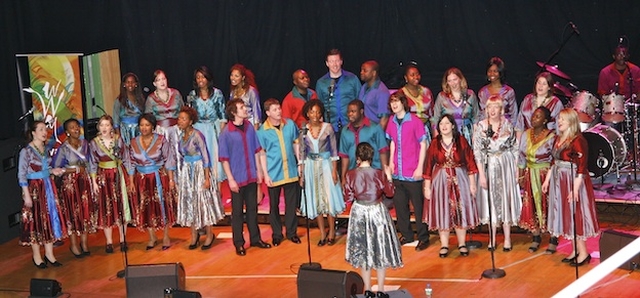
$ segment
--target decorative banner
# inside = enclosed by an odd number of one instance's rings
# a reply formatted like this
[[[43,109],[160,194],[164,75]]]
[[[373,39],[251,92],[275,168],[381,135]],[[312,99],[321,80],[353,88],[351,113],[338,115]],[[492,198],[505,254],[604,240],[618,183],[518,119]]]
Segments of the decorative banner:
[[[79,62],[79,55],[65,55],[48,54],[44,55],[29,55],[28,60],[30,79],[30,87],[24,89],[24,91],[31,93],[34,110],[34,119],[44,121],[50,130],[49,139],[47,143],[47,149],[57,148],[66,138],[62,125],[67,119],[74,118],[83,123],[82,92],[81,72]]]

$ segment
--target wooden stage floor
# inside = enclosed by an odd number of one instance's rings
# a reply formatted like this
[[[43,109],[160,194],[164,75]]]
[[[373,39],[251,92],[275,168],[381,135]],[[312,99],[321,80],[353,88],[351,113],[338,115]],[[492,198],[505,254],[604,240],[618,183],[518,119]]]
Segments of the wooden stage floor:
[[[481,278],[482,271],[491,268],[491,255],[486,249],[488,237],[486,227],[481,227],[479,232],[473,234],[473,239],[483,242],[483,248],[472,250],[469,257],[460,257],[454,235],[450,239],[451,254],[445,259],[438,258],[440,243],[437,234],[431,234],[431,245],[424,251],[416,252],[410,243],[402,248],[404,268],[387,271],[386,286],[404,288],[415,297],[424,297],[425,284],[430,283],[435,297],[550,297],[575,280],[575,269],[559,261],[571,251],[570,243],[562,238],[557,254],[547,255],[543,253],[548,243],[548,235],[544,235],[541,249],[533,254],[526,252],[532,238],[521,230],[512,235],[513,251],[502,252],[502,233],[498,235],[499,246],[495,254],[496,267],[506,270],[506,277],[494,280]],[[154,250],[146,251],[147,235],[132,227],[128,228],[129,264],[152,264],[181,262],[186,269],[186,290],[200,292],[203,297],[297,297],[297,273],[301,264],[308,261],[306,228],[299,226],[298,231],[302,244],[285,241],[278,247],[268,249],[248,248],[246,257],[237,256],[230,238],[231,226],[221,225],[213,228],[218,236],[210,250],[188,250],[190,229],[178,227],[170,229],[172,247],[163,252],[158,244]],[[116,273],[124,267],[124,257],[119,251],[119,245],[115,244],[116,254],[104,253],[104,235],[99,232],[89,236],[91,256],[76,260],[69,251],[68,239],[62,247],[55,248],[56,258],[65,265],[58,268],[37,269],[31,262],[31,249],[17,245],[17,238],[0,245],[0,297],[29,297],[30,278],[54,279],[62,283],[63,297],[126,297],[125,279],[116,278]],[[622,196],[609,196],[605,191],[598,194],[598,205],[601,229],[613,229],[638,234],[640,230],[638,223],[637,205],[623,202],[605,202]],[[640,273],[617,269],[581,296],[583,297],[640,297]],[[312,260],[321,263],[323,268],[359,272],[344,261],[345,247],[344,235],[338,238],[335,246],[316,247],[320,236],[317,228],[312,228],[310,236]],[[579,268],[580,277],[590,270],[596,270],[599,263],[599,244],[597,238],[587,242],[593,258],[590,264]],[[263,241],[271,242],[271,230],[269,224],[260,224]],[[269,200],[263,200],[260,209],[264,212]],[[248,233],[245,228],[245,238],[248,242]]]

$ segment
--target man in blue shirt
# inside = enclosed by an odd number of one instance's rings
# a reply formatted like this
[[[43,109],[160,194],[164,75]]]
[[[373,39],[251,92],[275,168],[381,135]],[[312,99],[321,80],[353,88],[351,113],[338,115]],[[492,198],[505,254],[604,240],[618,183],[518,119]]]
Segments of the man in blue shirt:
[[[389,117],[388,101],[390,94],[388,89],[384,83],[379,78],[379,65],[374,59],[363,63],[361,67],[360,78],[363,82],[362,86],[359,93],[358,98],[364,102],[364,115],[373,122],[380,124],[383,130],[385,130]]]
[[[329,71],[316,82],[316,90],[318,97],[324,104],[326,111],[324,120],[332,125],[334,132],[339,133],[341,128],[348,123],[346,112],[348,103],[352,100],[357,98],[361,86],[358,77],[352,73],[342,69],[343,60],[340,51],[336,49],[331,49],[326,56],[326,65]]]
[[[278,100],[271,98],[263,103],[267,118],[258,130],[257,134],[262,150],[260,156],[260,161],[265,183],[268,187],[270,202],[270,222],[272,229],[273,246],[279,246],[283,240],[282,227],[279,210],[280,194],[284,190],[285,206],[285,225],[287,238],[296,244],[300,244],[301,240],[297,235],[297,224],[296,211],[301,194],[299,183],[299,176],[298,165],[296,157],[299,156],[298,131],[296,124],[290,119],[282,118],[282,109]]]
[[[345,181],[345,175],[347,171],[356,167],[356,148],[359,143],[366,142],[370,144],[374,149],[374,154],[371,165],[373,168],[382,169],[387,165],[389,149],[384,132],[379,125],[371,121],[364,115],[365,111],[364,104],[361,100],[356,99],[350,102],[347,109],[349,124],[343,128],[340,135],[339,150],[339,154],[341,161],[341,181]]]
[[[231,192],[232,208],[232,227],[233,241],[236,248],[236,254],[240,256],[247,255],[244,247],[245,241],[243,235],[243,206],[246,206],[246,217],[247,225],[250,235],[250,246],[270,249],[271,245],[262,241],[257,221],[257,182],[261,182],[262,176],[259,167],[259,154],[262,149],[258,141],[253,125],[247,120],[249,116],[245,105],[242,99],[236,98],[228,102],[225,110],[229,123],[222,131],[219,138],[219,159],[226,174]]]

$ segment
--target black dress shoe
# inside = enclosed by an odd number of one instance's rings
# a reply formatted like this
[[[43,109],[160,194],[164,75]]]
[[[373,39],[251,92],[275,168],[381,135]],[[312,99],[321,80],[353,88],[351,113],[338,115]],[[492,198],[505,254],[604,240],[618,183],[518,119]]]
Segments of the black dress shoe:
[[[575,256],[571,258],[566,257],[568,258],[564,258],[560,261],[563,263],[571,263],[575,261],[576,257]]]
[[[402,245],[413,242],[413,240],[410,240],[404,237],[401,237],[399,240],[401,245]]]
[[[324,238],[320,240],[317,245],[320,247],[326,245],[327,241],[327,240],[328,239]]]
[[[420,251],[424,250],[429,246],[429,242],[427,241],[419,241],[416,247],[415,248],[416,251]]]
[[[272,240],[272,243],[274,247],[276,247],[280,245],[282,241],[282,239],[278,238],[276,238]]]
[[[244,256],[246,255],[246,251],[244,247],[242,246],[238,246],[240,247],[236,247],[236,254],[239,256]]]
[[[195,243],[196,244],[190,244],[188,247],[189,250],[193,250],[197,248],[199,244],[199,239],[197,239]]]
[[[297,236],[294,236],[290,238],[290,241],[296,244],[300,244],[301,243],[301,239]]]
[[[570,266],[577,267],[582,266],[589,263],[591,259],[591,255],[589,254],[583,261],[579,262],[577,262],[577,256],[570,264]]]
[[[449,252],[449,248],[447,247],[441,247],[439,254],[439,257],[442,258],[446,258],[448,256]]]
[[[327,245],[332,246],[335,244],[335,238],[327,238]]]
[[[35,260],[32,259],[33,263],[37,268],[42,269],[46,269],[47,267],[46,261],[43,260],[43,262],[39,264],[36,263]]]
[[[105,248],[105,252],[108,254],[109,254],[113,253],[114,249],[113,251],[113,245],[111,244],[107,244]]]
[[[215,240],[215,236],[214,236],[209,244],[204,244],[201,246],[201,250],[207,250],[211,248],[214,241]]]
[[[157,241],[153,241],[153,244],[152,245],[148,245],[146,246],[146,250],[150,250],[154,248],[157,244]]]
[[[128,251],[128,246],[126,242],[120,242],[120,250],[121,252],[125,252]]]
[[[460,253],[461,256],[469,256],[469,251],[467,247],[465,246],[467,245],[461,245],[463,246],[459,246],[458,249]],[[463,250],[464,248],[464,252]]]
[[[381,298],[390,298],[390,295],[382,291],[378,291],[376,297]]]
[[[250,246],[252,247],[256,247],[266,249],[271,248],[271,245],[261,240],[262,241],[260,241],[256,243],[252,243]]]
[[[88,250],[85,251],[83,248],[82,251],[82,255],[84,256],[88,256],[92,253]]]
[[[503,247],[503,252],[510,252],[512,249],[512,247]]]
[[[60,266],[64,265],[56,260],[55,262],[51,262],[45,255],[44,260],[44,262],[49,263],[53,266],[56,267],[62,267]]]
[[[365,298],[375,298],[376,296],[376,294],[371,291],[367,290],[364,293]]]
[[[74,256],[76,258],[83,258],[84,256],[82,252],[78,254],[76,254],[74,253],[72,248],[71,247],[69,248],[71,252]]]

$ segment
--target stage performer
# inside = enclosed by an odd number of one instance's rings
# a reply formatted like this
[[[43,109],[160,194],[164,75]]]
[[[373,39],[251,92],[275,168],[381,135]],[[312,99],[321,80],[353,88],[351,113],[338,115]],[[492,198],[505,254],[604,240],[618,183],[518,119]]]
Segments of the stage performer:
[[[338,174],[338,150],[335,134],[330,124],[322,121],[325,110],[323,103],[319,100],[310,100],[303,106],[303,113],[308,122],[306,135],[302,135],[301,154],[300,160],[303,161],[302,177],[305,193],[304,197],[306,201],[302,201],[300,207],[302,214],[310,219],[316,218],[321,235],[317,246],[323,246],[327,244],[331,246],[335,244],[335,216],[343,212],[345,208],[345,204]],[[328,237],[325,230],[325,214],[329,225]]]
[[[359,92],[358,97],[364,104],[365,108],[364,115],[371,121],[381,126],[384,131],[389,120],[388,99],[390,95],[388,88],[379,78],[379,64],[373,60],[369,60],[362,64],[360,72],[360,78],[363,82]]]
[[[234,98],[238,98],[242,99],[247,109],[248,116],[247,120],[254,126],[256,132],[262,122],[262,116],[261,103],[254,73],[243,65],[241,64],[234,64],[230,70],[230,99]],[[264,197],[262,190],[262,182],[258,180],[257,185],[256,196],[259,204]]]
[[[434,106],[432,121],[432,129],[435,135],[436,131],[436,121],[441,118],[443,114],[449,114],[453,116],[456,121],[457,126],[463,136],[472,144],[473,128],[474,124],[478,121],[479,114],[478,100],[473,90],[469,89],[466,78],[458,68],[450,68],[444,73],[441,86],[442,90],[437,97]]]
[[[297,126],[291,119],[283,118],[280,104],[277,99],[271,98],[263,103],[267,118],[257,131],[257,136],[262,150],[260,156],[260,165],[263,170],[263,179],[268,189],[270,212],[269,219],[272,230],[272,246],[279,246],[284,238],[282,232],[282,224],[279,205],[281,192],[284,192],[284,205],[285,209],[284,220],[287,240],[300,245],[300,239],[297,235],[297,221],[296,210],[299,205],[301,191],[299,183],[299,176],[302,163],[296,162],[299,156],[299,138]]]
[[[626,98],[630,98],[633,95],[639,96],[640,90],[640,67],[628,61],[630,57],[628,45],[626,43],[626,37],[623,36],[619,38],[618,44],[614,49],[612,57],[614,62],[606,66],[600,71],[598,79],[598,94],[602,96],[613,93],[622,95]]]
[[[479,175],[478,182],[480,186],[478,190],[478,211],[481,223],[485,224],[489,223],[489,213],[491,211],[492,237],[489,241],[488,250],[496,250],[496,232],[498,224],[502,224],[504,237],[503,251],[507,252],[512,250],[510,231],[511,226],[516,226],[519,222],[522,207],[519,186],[517,180],[517,172],[518,142],[514,128],[509,120],[503,114],[504,103],[500,95],[493,95],[488,100],[486,106],[486,118],[475,125],[474,132],[473,149]],[[488,169],[483,168],[488,158]],[[490,190],[491,199],[489,203],[487,199]],[[490,128],[493,134],[489,134]]]
[[[488,99],[493,95],[499,95],[503,98],[504,106],[504,115],[515,128],[518,111],[515,92],[513,88],[506,84],[506,71],[503,60],[498,57],[492,57],[489,61],[486,68],[486,73],[488,84],[484,86],[478,91],[479,107],[479,120],[482,120],[486,118],[485,110]]]
[[[416,64],[408,64],[405,68],[404,79],[406,84],[400,89],[408,99],[409,107],[409,112],[417,116],[423,123],[425,127],[425,133],[428,147],[432,138],[431,128],[432,126],[434,100],[432,92],[428,87],[420,85],[421,77],[421,73]]]
[[[140,230],[148,229],[149,239],[145,250],[152,250],[157,243],[156,230],[163,230],[162,251],[170,248],[169,228],[176,223],[176,206],[175,183],[176,157],[170,144],[164,136],[153,132],[158,124],[154,115],[147,112],[140,116],[139,125],[141,135],[132,140],[130,149],[131,165],[129,169],[129,183],[135,190],[139,204],[136,221]]]
[[[129,150],[120,136],[114,133],[113,120],[110,115],[103,115],[98,121],[98,134],[90,143],[91,158],[89,163],[90,175],[92,180],[93,190],[96,196],[97,228],[103,229],[106,240],[105,253],[113,253],[112,228],[118,226],[120,241],[120,250],[125,252],[128,248],[124,238],[126,231],[125,226],[130,222],[135,223],[136,200],[131,196],[132,184],[127,185],[128,177],[127,170],[130,166]]]
[[[182,96],[178,90],[169,87],[166,75],[163,70],[156,70],[154,73],[154,80],[153,84],[156,90],[147,97],[145,108],[145,113],[151,113],[155,118],[158,126],[154,125],[156,133],[163,135],[173,150],[172,157],[178,156],[179,130],[177,126],[177,118],[180,110],[184,103]]]
[[[570,108],[562,110],[558,116],[558,134],[552,150],[553,159],[551,168],[542,186],[542,190],[549,195],[549,209],[547,224],[548,231],[554,236],[562,236],[577,242],[571,247],[577,246],[577,251],[573,251],[568,257],[564,258],[562,262],[568,263],[572,266],[580,266],[590,263],[591,255],[587,252],[586,239],[599,236],[599,227],[593,188],[588,169],[588,145],[586,140],[579,129],[579,122],[577,112]],[[574,224],[576,233],[574,238]],[[573,209],[575,213],[575,218],[572,213]]]
[[[179,144],[181,166],[177,171],[176,183],[178,188],[177,223],[191,228],[191,241],[188,247],[191,250],[196,249],[199,243],[199,235],[197,229],[205,228],[206,238],[201,249],[206,250],[211,247],[215,237],[212,231],[212,226],[225,217],[224,208],[220,197],[217,182],[211,178],[212,166],[210,155],[207,148],[206,138],[200,131],[194,128],[194,122],[198,121],[198,114],[194,108],[184,106],[178,116],[178,126],[182,132]]]
[[[349,103],[347,112],[349,124],[343,128],[340,137],[339,154],[341,161],[341,180],[344,184],[344,176],[348,170],[354,169],[357,165],[356,148],[359,143],[366,142],[370,144],[374,149],[374,154],[370,163],[373,168],[384,170],[388,164],[389,149],[383,129],[377,124],[365,116],[365,105],[361,100],[355,99]]]
[[[455,230],[458,242],[458,249],[461,256],[469,256],[469,250],[466,246],[466,230],[476,227],[479,223],[475,199],[477,189],[476,182],[476,174],[478,170],[474,158],[472,149],[465,138],[459,132],[455,119],[452,115],[444,114],[437,125],[438,135],[430,145],[428,149],[424,174],[424,184],[423,189],[425,200],[423,221],[427,223],[431,230],[438,230],[441,246],[438,257],[445,258],[449,253],[449,238],[451,229]]]
[[[365,142],[357,144],[356,152],[358,167],[347,172],[344,190],[345,200],[354,201],[350,212],[345,257],[346,261],[356,268],[361,268],[365,291],[371,292],[371,269],[376,269],[377,275],[378,297],[389,297],[384,291],[384,282],[387,268],[398,268],[403,266],[402,259],[402,252],[393,220],[391,218],[386,206],[381,202],[384,197],[391,197],[395,194],[391,174],[371,167],[371,162],[375,151],[372,146]]]
[[[294,86],[290,92],[286,95],[282,101],[282,117],[290,119],[294,121],[299,129],[300,129],[305,121],[306,121],[302,112],[302,108],[306,102],[312,99],[318,99],[316,92],[309,87],[310,80],[309,76],[305,70],[299,69],[292,74]]]
[[[51,174],[61,176],[64,172],[64,168],[50,168],[50,158],[46,149],[45,143],[48,137],[45,123],[41,121],[35,121],[30,126],[26,136],[29,143],[20,151],[18,165],[18,181],[22,191],[23,207],[21,213],[21,234],[19,243],[25,246],[30,245],[32,249],[32,260],[35,266],[40,269],[46,269],[48,263],[55,267],[63,266],[57,260],[53,252],[53,242],[67,237],[67,231],[64,202],[59,200]],[[40,249],[41,244],[45,247],[45,255],[43,259]]]
[[[231,192],[232,208],[231,217],[233,240],[237,255],[242,256],[247,255],[244,247],[245,241],[243,235],[243,207],[245,207],[247,227],[250,234],[250,246],[264,249],[271,248],[271,245],[262,241],[257,220],[257,183],[261,182],[262,176],[259,166],[259,156],[261,148],[252,123],[248,121],[249,115],[247,108],[243,100],[239,98],[234,98],[228,102],[225,110],[227,118],[230,122],[223,130],[219,139],[219,158],[226,174]]]
[[[389,108],[393,115],[386,128],[386,136],[390,140],[389,169],[393,176],[393,182],[395,187],[394,204],[396,210],[398,231],[402,234],[399,242],[403,245],[414,241],[414,233],[410,219],[410,208],[409,203],[413,205],[415,218],[419,219],[423,218],[424,197],[422,191],[424,164],[427,146],[424,123],[415,115],[409,112],[410,107],[405,94],[401,91],[397,91],[389,97]],[[415,248],[416,252],[424,250],[429,246],[429,234],[427,225],[420,220],[416,220],[416,226],[418,242]]]
[[[551,112],[551,121],[547,123],[547,127],[551,130],[556,130],[556,125],[555,120],[559,112],[564,108],[559,98],[553,95],[554,82],[555,82],[552,76],[549,72],[542,72],[536,76],[534,84],[533,93],[527,94],[521,103],[517,121],[516,124],[517,137],[520,138],[523,132],[531,127],[531,118],[534,110],[541,106],[548,108]]]
[[[319,79],[316,84],[316,91],[326,110],[326,115],[322,115],[324,120],[332,125],[334,132],[339,133],[343,125],[347,124],[347,117],[346,113],[348,104],[351,100],[356,99],[361,87],[360,81],[356,75],[352,73],[342,69],[343,59],[341,52],[337,49],[331,49],[326,55],[326,59],[325,64],[329,71]]]
[[[138,119],[145,107],[145,98],[144,98],[139,85],[139,78],[133,73],[128,73],[123,76],[121,84],[120,93],[114,102],[113,113],[114,127],[116,131],[120,135],[127,146],[129,146],[132,139],[139,135],[138,123]]]
[[[52,162],[53,167],[58,168],[62,168],[65,170],[62,176],[62,183],[59,190],[59,198],[64,201],[69,235],[71,241],[70,250],[76,258],[81,258],[90,254],[88,246],[88,233],[95,233],[97,224],[95,210],[96,201],[93,195],[91,179],[87,168],[91,157],[89,147],[89,143],[85,140],[80,138],[81,134],[80,130],[81,126],[80,122],[74,118],[70,118],[63,123],[66,135],[66,139],[58,148]],[[78,236],[80,236],[80,247],[78,244]]]
[[[518,182],[520,186],[522,195],[522,211],[519,226],[530,231],[533,236],[532,243],[528,250],[531,253],[536,252],[542,242],[541,233],[546,231],[548,198],[546,193],[542,193],[541,186],[547,176],[552,158],[551,153],[555,139],[555,133],[547,128],[547,124],[551,119],[551,112],[546,107],[542,106],[536,109],[533,114],[531,120],[532,127],[523,133],[519,143],[518,173]],[[558,242],[558,237],[551,236],[546,253],[550,254],[555,253]]]
[[[209,69],[205,66],[200,66],[194,72],[194,88],[187,97],[187,103],[197,111],[197,119],[192,126],[204,135],[208,152],[209,152],[211,164],[211,182],[214,183],[219,191],[219,183],[227,179],[218,158],[218,141],[219,135],[227,122],[224,112],[225,110],[225,100],[221,90],[213,86],[213,79]]]

